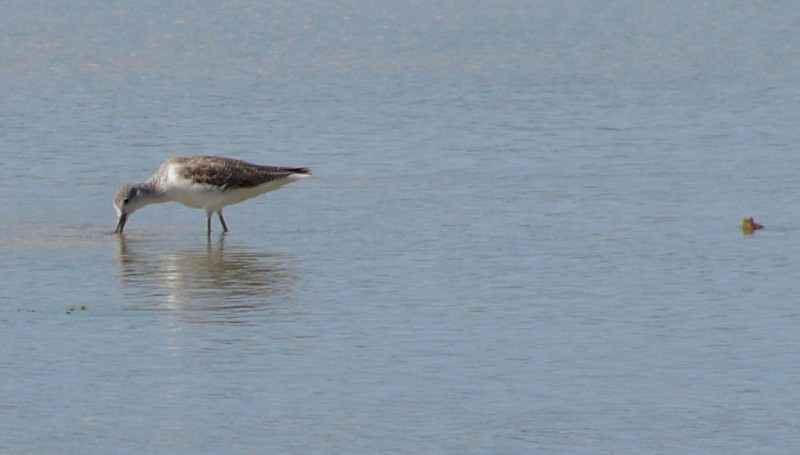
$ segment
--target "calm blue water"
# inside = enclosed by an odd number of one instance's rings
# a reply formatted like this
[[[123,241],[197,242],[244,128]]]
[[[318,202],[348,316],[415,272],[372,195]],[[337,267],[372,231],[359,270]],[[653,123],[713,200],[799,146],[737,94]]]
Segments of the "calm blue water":
[[[0,414],[0,453],[796,453],[800,444],[800,311],[797,307],[800,237],[797,202],[800,83],[800,9],[792,2],[536,2],[499,2],[232,2],[206,7],[191,2],[8,4],[0,18],[7,39],[0,46]],[[146,179],[168,156],[215,153],[269,164],[310,166],[315,176],[225,211],[231,233],[206,237],[204,212],[170,204],[149,207],[130,218],[124,239],[110,234],[116,222],[110,199],[120,184]],[[743,216],[753,216],[768,228],[746,238],[737,228]]]

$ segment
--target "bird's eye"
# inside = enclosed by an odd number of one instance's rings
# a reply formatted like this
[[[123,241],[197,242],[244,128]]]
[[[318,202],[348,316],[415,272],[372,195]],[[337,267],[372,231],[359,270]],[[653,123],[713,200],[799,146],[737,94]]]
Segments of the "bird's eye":
[[[125,198],[124,200],[123,198],[123,204],[128,204],[130,200],[129,198]]]

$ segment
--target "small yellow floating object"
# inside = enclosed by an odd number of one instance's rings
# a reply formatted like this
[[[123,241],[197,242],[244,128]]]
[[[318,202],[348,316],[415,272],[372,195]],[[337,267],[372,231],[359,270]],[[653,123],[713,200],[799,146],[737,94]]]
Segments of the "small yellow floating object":
[[[763,229],[763,225],[756,223],[752,217],[747,217],[743,219],[741,227],[742,232],[746,235],[753,234],[756,230]]]

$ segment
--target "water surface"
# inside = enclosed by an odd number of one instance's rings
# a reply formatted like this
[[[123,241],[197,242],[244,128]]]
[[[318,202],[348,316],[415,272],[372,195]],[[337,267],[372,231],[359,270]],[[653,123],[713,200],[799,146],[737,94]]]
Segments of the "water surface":
[[[655,6],[634,2],[491,3],[350,2],[339,6],[310,1],[288,4],[236,2],[210,7],[152,2],[134,11],[108,4],[40,5],[12,1],[2,19],[10,40],[1,48],[0,204],[0,408],[0,448],[7,453],[143,453],[793,453],[800,443],[797,283],[800,216],[791,208],[799,170],[792,150],[798,139],[797,9],[793,4],[739,5],[687,1]],[[132,215],[124,237],[115,236],[111,197],[121,183],[144,180],[170,155],[217,154],[277,165],[309,165],[314,177],[225,210],[231,233],[206,236],[204,212],[166,203]],[[743,236],[737,226],[746,215],[768,226],[754,236]]]

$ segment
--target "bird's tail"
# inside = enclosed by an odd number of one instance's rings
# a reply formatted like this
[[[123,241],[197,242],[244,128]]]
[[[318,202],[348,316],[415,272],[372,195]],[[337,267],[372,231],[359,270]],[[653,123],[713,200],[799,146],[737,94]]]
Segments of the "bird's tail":
[[[311,174],[311,170],[309,168],[305,167],[297,167],[295,168],[284,168],[284,170],[297,174],[309,175]]]

